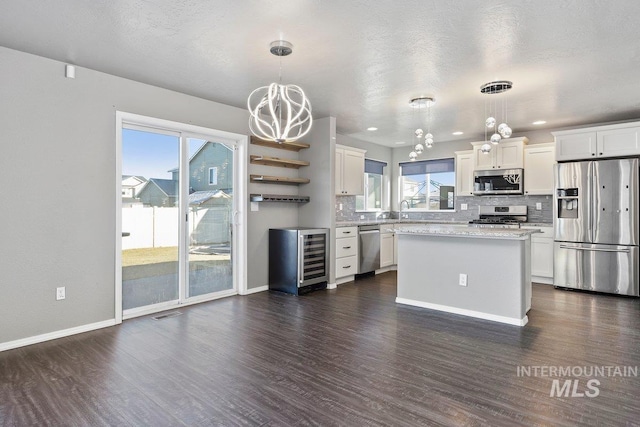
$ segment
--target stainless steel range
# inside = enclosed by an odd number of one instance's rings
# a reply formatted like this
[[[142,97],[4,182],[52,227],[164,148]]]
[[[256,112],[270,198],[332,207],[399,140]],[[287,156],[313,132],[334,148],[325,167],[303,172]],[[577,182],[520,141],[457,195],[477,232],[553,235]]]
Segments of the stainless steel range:
[[[469,222],[470,226],[486,228],[520,228],[521,224],[527,221],[527,206],[479,206],[479,219],[473,220]]]

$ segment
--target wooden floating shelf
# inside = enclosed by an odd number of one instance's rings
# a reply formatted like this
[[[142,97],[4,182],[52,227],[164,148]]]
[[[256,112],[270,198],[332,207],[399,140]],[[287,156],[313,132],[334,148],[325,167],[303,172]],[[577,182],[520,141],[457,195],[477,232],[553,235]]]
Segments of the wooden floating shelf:
[[[261,194],[250,194],[250,202],[274,202],[297,203],[307,203],[311,200],[309,196],[278,195]]]
[[[310,182],[310,179],[302,178],[291,178],[278,176],[256,175],[251,174],[250,177],[251,182],[267,183],[284,184],[293,185],[306,184]]]
[[[299,152],[302,149],[306,149],[310,147],[310,145],[305,143],[297,142],[291,142],[275,143],[277,142],[263,140],[254,136],[251,136],[251,144],[265,146],[267,147]]]
[[[298,160],[288,159],[283,159],[275,157],[252,155],[250,157],[250,163],[255,164],[288,168],[293,168],[297,169],[301,167],[308,166],[310,165],[310,162]]]

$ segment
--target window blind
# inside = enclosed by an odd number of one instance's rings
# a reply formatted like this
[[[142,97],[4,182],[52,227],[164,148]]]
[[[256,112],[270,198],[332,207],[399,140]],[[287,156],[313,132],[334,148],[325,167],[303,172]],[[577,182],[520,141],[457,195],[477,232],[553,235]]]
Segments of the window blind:
[[[375,160],[365,159],[365,173],[369,173],[382,175],[383,173],[383,168],[387,166],[386,162],[377,161]]]
[[[400,163],[401,171],[401,176],[433,173],[454,172],[455,169],[454,164],[454,158],[448,159],[426,160],[421,161],[409,162]]]

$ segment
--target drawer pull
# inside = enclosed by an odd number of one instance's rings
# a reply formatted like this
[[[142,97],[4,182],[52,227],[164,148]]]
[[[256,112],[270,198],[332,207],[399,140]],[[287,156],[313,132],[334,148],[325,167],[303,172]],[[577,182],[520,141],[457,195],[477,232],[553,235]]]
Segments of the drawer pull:
[[[351,268],[351,267],[349,264],[348,266],[344,266],[341,268],[346,269]]]
[[[343,249],[349,249],[352,247],[350,246],[343,246]]]
[[[345,234],[349,234],[352,232],[350,231],[344,231],[341,233]]]

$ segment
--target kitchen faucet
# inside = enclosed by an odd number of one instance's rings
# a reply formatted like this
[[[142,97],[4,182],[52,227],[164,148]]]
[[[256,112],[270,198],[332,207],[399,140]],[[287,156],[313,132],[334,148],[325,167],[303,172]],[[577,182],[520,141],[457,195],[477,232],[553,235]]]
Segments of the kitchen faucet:
[[[404,204],[405,202],[407,206],[406,206],[408,210],[410,208],[410,204],[408,200],[405,199],[401,201],[399,207],[399,214],[400,220],[403,218],[402,213],[403,202]]]

